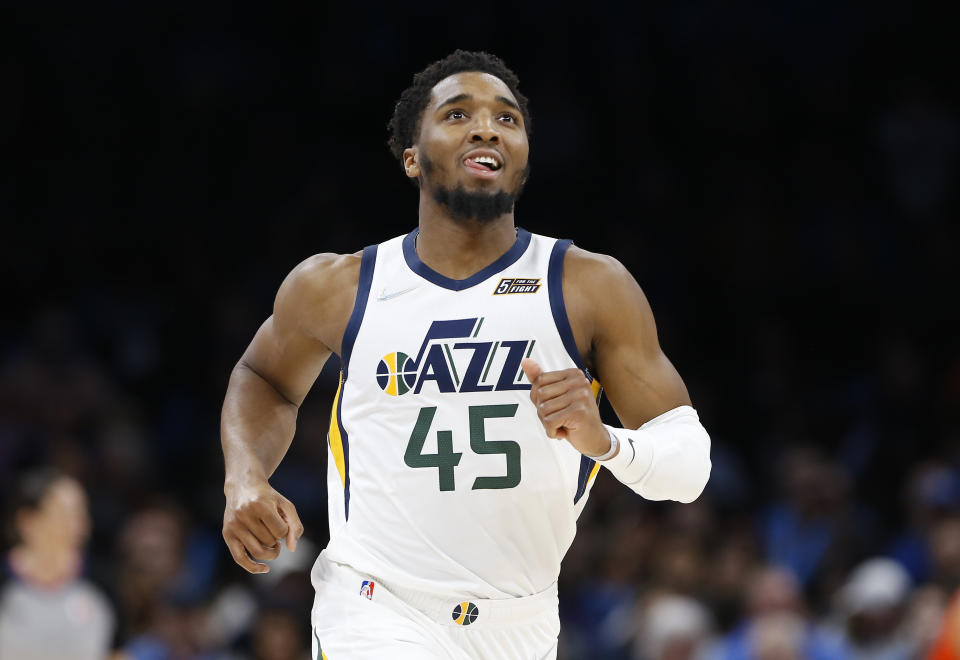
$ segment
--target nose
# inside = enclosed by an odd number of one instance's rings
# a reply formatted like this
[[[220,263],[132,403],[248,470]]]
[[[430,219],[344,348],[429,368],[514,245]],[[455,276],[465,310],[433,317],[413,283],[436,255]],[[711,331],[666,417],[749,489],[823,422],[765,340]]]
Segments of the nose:
[[[495,143],[499,142],[499,132],[497,124],[491,114],[485,112],[478,114],[470,131],[469,138],[470,142],[490,142]]]

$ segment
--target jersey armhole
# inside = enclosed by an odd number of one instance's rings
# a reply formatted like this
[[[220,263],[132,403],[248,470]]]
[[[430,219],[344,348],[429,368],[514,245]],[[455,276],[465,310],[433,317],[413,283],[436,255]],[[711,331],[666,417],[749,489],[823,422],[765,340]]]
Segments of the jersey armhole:
[[[569,239],[558,239],[554,245],[549,259],[548,270],[548,285],[550,306],[555,324],[566,351],[575,364],[590,378],[589,372],[579,352],[567,313],[563,293],[563,267],[566,253],[573,241]]]
[[[599,404],[602,389],[590,373],[579,352],[567,313],[563,293],[563,268],[565,256],[572,243],[571,239],[558,239],[553,247],[548,264],[548,284],[550,305],[555,324],[566,351],[577,367],[582,370],[594,388],[594,394]],[[598,463],[585,455],[581,455],[576,489],[573,500],[575,506],[586,493],[588,485],[599,469]]]
[[[342,344],[341,365],[344,380],[346,379],[351,355],[365,312],[372,283],[378,246],[373,245],[363,248],[357,292],[352,312],[345,330]]]

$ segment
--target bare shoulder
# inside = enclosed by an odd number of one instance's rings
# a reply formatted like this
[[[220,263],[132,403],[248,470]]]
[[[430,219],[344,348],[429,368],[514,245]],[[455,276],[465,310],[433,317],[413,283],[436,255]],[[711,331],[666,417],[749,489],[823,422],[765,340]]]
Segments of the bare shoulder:
[[[582,355],[590,367],[594,361],[598,347],[603,342],[619,335],[626,329],[655,337],[652,314],[647,300],[635,278],[621,262],[612,256],[588,251],[571,245],[565,258],[563,274],[563,292],[569,320]]]
[[[569,309],[571,302],[580,306],[584,311],[593,315],[600,314],[606,309],[613,311],[622,310],[622,306],[629,303],[646,305],[646,299],[634,277],[622,263],[612,256],[588,251],[571,245],[567,253],[564,265],[563,276],[564,295]]]
[[[318,253],[297,264],[290,273],[284,283],[293,286],[298,293],[310,296],[327,296],[335,292],[331,290],[333,284],[345,285],[352,282],[355,287],[358,281],[361,262],[361,252],[351,254]]]
[[[573,280],[591,284],[600,283],[614,285],[618,282],[635,282],[632,276],[622,263],[612,256],[588,251],[571,244],[567,252],[564,268],[564,275],[571,274]]]
[[[300,331],[321,341],[335,351],[339,351],[341,340],[354,304],[358,285],[362,252],[351,254],[322,253],[311,256],[300,263],[287,275],[278,292],[274,308],[274,317],[278,322],[295,324]]]

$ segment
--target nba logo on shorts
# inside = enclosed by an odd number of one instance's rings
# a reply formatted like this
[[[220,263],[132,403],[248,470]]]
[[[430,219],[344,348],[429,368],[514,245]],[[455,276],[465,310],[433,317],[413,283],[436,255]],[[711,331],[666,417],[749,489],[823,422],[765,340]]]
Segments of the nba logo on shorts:
[[[368,599],[372,599],[372,597],[375,585],[375,581],[364,580],[361,586],[360,595],[364,596]]]

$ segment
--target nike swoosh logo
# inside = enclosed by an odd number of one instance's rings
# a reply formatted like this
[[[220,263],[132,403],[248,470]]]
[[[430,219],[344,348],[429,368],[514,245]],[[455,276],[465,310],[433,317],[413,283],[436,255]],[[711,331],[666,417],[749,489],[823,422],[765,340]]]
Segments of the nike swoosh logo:
[[[382,301],[388,300],[397,297],[414,290],[419,287],[414,286],[406,289],[390,292],[388,293],[386,289],[383,289],[377,297],[377,300]]]
[[[633,454],[630,460],[627,465],[629,466],[633,461],[635,458],[636,453],[635,452],[634,442],[632,438],[628,438],[628,441],[632,450]]]

